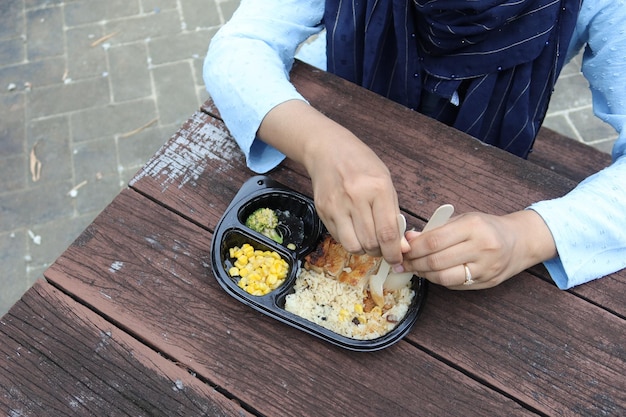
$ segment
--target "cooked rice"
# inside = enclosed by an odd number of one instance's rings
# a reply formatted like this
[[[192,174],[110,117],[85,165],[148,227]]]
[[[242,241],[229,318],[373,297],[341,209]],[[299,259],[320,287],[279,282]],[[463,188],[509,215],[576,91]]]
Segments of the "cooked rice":
[[[365,283],[355,286],[338,281],[316,272],[303,269],[298,277],[294,286],[295,292],[286,297],[285,309],[336,333],[350,338],[362,340],[371,340],[384,335],[394,329],[405,316],[414,296],[414,292],[409,286],[395,291],[385,291],[385,305],[392,307],[384,311],[376,307],[369,312],[361,312],[358,305],[363,306],[364,300],[368,295]]]

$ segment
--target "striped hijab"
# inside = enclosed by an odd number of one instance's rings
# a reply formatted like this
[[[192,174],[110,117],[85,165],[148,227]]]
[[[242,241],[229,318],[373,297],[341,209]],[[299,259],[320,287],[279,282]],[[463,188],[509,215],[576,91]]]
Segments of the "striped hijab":
[[[338,75],[400,103],[434,117],[486,142],[522,157],[527,157],[546,112],[549,99],[565,58],[582,0],[327,0],[324,18],[327,35],[328,70]]]

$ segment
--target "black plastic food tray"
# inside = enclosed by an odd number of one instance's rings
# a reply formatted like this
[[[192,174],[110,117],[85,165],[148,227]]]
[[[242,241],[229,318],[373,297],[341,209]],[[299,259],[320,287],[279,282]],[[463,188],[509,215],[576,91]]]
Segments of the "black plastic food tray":
[[[300,271],[304,256],[314,249],[322,236],[326,231],[316,212],[313,201],[308,197],[285,186],[266,176],[255,176],[246,181],[230,204],[220,220],[214,233],[212,245],[212,265],[217,281],[226,292],[243,303],[277,320],[341,347],[357,351],[373,351],[385,348],[398,341],[408,333],[415,322],[423,306],[427,291],[427,280],[414,276],[411,282],[416,295],[406,315],[392,331],[378,338],[370,340],[359,340],[343,336],[289,312],[284,309],[285,297],[292,292],[295,281]],[[230,277],[227,271],[231,265],[229,258],[229,247],[240,246],[249,242],[255,249],[276,251],[289,263],[289,272],[285,282],[278,288],[264,296],[255,296],[238,287],[236,278]],[[279,244],[245,226],[245,220],[256,208],[267,207],[278,211],[281,222],[280,230],[284,238],[283,244]],[[289,243],[295,244],[295,250],[290,250],[285,246]]]

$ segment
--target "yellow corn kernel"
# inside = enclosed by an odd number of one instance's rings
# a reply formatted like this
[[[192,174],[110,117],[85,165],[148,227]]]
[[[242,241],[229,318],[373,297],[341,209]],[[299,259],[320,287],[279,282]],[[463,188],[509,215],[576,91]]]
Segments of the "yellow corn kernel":
[[[282,284],[286,278],[289,267],[288,263],[275,251],[267,251],[255,250],[251,244],[246,243],[239,247],[234,247],[229,249],[229,254],[234,261],[233,266],[228,270],[231,276],[239,276],[238,286],[253,295],[265,295]]]
[[[278,279],[277,275],[273,274],[270,273],[267,277],[266,281],[268,285],[272,286],[276,284],[278,280]]]
[[[363,309],[363,305],[359,304],[355,304],[354,307],[354,311],[359,314],[362,314],[364,310]]]
[[[338,317],[340,321],[345,321],[348,317],[350,313],[345,309],[341,309],[338,314]]]
[[[367,323],[367,319],[365,315],[361,315],[357,316],[357,318],[360,324],[365,324]]]

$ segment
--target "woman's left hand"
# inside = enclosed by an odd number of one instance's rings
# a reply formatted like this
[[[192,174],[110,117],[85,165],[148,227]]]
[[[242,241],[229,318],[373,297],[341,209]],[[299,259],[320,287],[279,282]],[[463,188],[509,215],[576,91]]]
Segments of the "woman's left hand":
[[[556,256],[556,248],[551,233],[539,214],[531,210],[525,210],[502,216],[498,216],[475,212],[456,216],[443,226],[424,233],[412,231],[406,233],[406,237],[411,247],[410,251],[405,253],[403,265],[406,271],[412,271],[434,283],[453,289],[480,289],[493,287],[531,266],[552,258]]]

